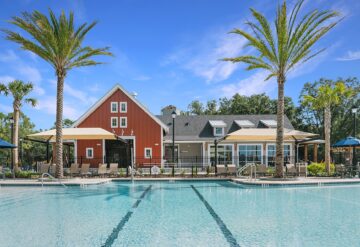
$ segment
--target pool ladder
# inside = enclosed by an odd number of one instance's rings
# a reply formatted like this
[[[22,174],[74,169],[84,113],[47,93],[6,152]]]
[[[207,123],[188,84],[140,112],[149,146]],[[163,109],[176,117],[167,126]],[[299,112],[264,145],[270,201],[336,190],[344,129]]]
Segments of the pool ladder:
[[[57,179],[48,173],[43,173],[41,177],[41,181],[42,185],[43,188],[44,181],[44,177],[46,177],[46,176],[51,178],[55,180]],[[58,179],[58,183],[66,188],[67,187],[66,185],[62,183],[60,179]]]
[[[256,164],[254,163],[247,163],[247,164],[241,167],[237,170],[237,176],[240,177],[241,173],[249,167],[250,167],[250,170],[249,179],[252,180],[254,174],[254,178],[256,181]]]

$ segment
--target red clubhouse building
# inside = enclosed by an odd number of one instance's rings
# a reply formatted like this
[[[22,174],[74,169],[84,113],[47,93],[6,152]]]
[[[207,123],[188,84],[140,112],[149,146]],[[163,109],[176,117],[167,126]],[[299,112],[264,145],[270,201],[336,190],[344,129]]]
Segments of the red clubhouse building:
[[[173,106],[168,106],[162,109],[162,115],[155,116],[132,95],[123,88],[117,84],[76,121],[72,127],[77,128],[102,128],[117,135],[118,140],[74,140],[74,162],[81,163],[90,163],[92,167],[97,167],[99,163],[118,163],[119,167],[128,167],[133,161],[136,166],[150,166],[154,165],[163,166],[174,161],[178,166],[183,167],[196,165],[204,167],[213,165],[217,156],[217,164],[233,164],[241,166],[247,163],[265,164],[267,166],[273,166],[275,162],[276,147],[275,143],[276,137],[276,115],[180,115],[180,111]],[[305,154],[302,158],[307,160],[307,145],[314,145],[314,160],[317,160],[317,143],[308,138],[314,134],[296,131],[287,117],[285,115],[284,124],[284,158],[287,163],[294,163],[300,160],[298,151],[301,144]],[[237,138],[222,138],[235,133]],[[217,141],[215,146],[215,141],[221,139],[221,143]],[[176,134],[173,135],[173,126]],[[175,140],[173,146],[173,136]],[[174,120],[175,126],[172,125]]]

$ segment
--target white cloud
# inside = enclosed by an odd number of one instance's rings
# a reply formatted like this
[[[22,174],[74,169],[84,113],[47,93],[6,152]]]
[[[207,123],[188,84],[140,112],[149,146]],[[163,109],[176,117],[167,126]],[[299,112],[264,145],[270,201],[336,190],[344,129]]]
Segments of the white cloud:
[[[228,57],[235,57],[244,53],[244,47],[247,41],[238,35],[232,34],[234,35],[228,34],[229,31],[240,24],[235,23],[233,24],[215,31],[213,30],[204,36],[203,40],[196,44],[192,45],[192,47],[181,49],[167,56],[161,65],[167,65],[173,63],[179,64],[182,68],[190,71],[196,75],[205,79],[207,83],[218,82],[228,79],[240,65],[229,62],[220,61],[220,59]]]
[[[343,56],[336,59],[339,61],[347,61],[360,60],[360,50],[358,51],[349,51]]]
[[[5,53],[1,54],[0,55],[0,61],[3,62],[10,62],[14,61],[18,59],[18,57],[13,50],[7,50]]]
[[[38,100],[38,103],[36,107],[37,110],[40,110],[52,115],[55,115],[56,113],[56,97],[54,96],[48,96],[50,97],[45,97]],[[64,102],[63,109],[63,114],[64,118],[75,119],[77,119],[80,115],[81,114],[78,110],[77,108],[72,107],[72,105],[68,103]]]
[[[139,81],[147,81],[151,79],[151,77],[145,75],[141,75],[136,77],[132,80]]]
[[[257,72],[251,76],[245,79],[243,79],[235,83],[225,85],[219,88],[220,91],[223,96],[227,97],[231,97],[235,94],[237,93],[241,95],[244,95],[249,96],[254,94],[258,94],[271,91],[275,89],[276,87],[276,83],[274,79],[273,78],[266,81],[265,80],[269,73],[265,71],[260,71],[258,72]]]
[[[13,112],[13,108],[10,106],[1,104],[0,107],[0,111],[6,114],[7,113]]]
[[[45,91],[41,86],[42,77],[40,71],[34,67],[33,67],[26,65],[23,64],[23,65],[17,67],[16,69],[20,75],[24,78],[24,80],[31,82],[34,84],[34,92],[38,95],[44,95],[45,93]]]
[[[85,91],[76,89],[70,86],[69,84],[65,83],[64,88],[64,93],[65,93],[70,96],[71,96],[76,99],[81,101],[83,103],[87,105],[89,104],[93,104],[96,100],[96,98],[92,97],[89,96]]]
[[[0,83],[8,84],[10,82],[15,80],[15,78],[11,76],[6,75],[4,76],[0,76]]]

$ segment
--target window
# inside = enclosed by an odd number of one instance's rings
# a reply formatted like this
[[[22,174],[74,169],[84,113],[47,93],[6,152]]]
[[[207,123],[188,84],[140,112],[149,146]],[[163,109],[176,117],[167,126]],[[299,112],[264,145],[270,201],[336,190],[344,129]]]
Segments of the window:
[[[86,148],[86,158],[89,159],[93,158],[94,157],[93,154],[93,148]]]
[[[246,165],[248,163],[262,164],[262,145],[260,144],[240,144],[242,145],[238,145],[239,165],[240,166]]]
[[[233,163],[232,159],[233,155],[233,145],[218,145],[217,148],[217,152],[218,164],[229,164]],[[212,145],[210,147],[210,161],[211,163],[215,162],[215,147],[216,146]]]
[[[118,111],[118,103],[116,102],[111,102],[111,113],[117,113]]]
[[[224,128],[222,127],[214,127],[214,136],[223,136],[224,134]]]
[[[120,102],[120,112],[122,113],[126,113],[127,111],[127,102]]]
[[[126,128],[127,126],[127,117],[120,117],[120,128]]]
[[[117,128],[118,126],[118,118],[116,117],[111,117],[111,128]]]
[[[276,145],[274,144],[268,144],[267,147],[267,165],[269,166],[273,166],[275,165],[276,155]],[[285,164],[290,162],[291,160],[291,145],[289,144],[284,144],[284,160]]]
[[[151,158],[152,156],[152,148],[145,148],[145,150],[144,154],[145,158]]]

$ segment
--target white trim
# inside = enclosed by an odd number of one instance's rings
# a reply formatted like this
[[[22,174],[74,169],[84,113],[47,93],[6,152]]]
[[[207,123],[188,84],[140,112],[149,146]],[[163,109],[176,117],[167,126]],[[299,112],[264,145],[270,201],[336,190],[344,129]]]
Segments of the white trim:
[[[110,112],[113,113],[118,113],[118,109],[119,107],[118,102],[111,102],[110,105]],[[113,111],[113,105],[116,104],[116,111]]]
[[[163,134],[163,130],[164,129],[160,128],[161,135],[161,139],[160,143],[162,144],[160,144],[161,148],[160,146],[161,150],[161,168],[163,168],[164,162],[164,145]]]
[[[87,147],[86,150],[86,159],[93,159],[94,157],[94,148],[92,147]],[[92,156],[88,156],[88,150],[91,150]]]
[[[136,99],[132,96],[122,87],[118,84],[117,84],[110,90],[101,98],[87,111],[72,125],[72,127],[76,127],[81,123],[92,113],[104,102],[114,93],[118,90],[122,91],[122,92],[136,104],[147,114],[157,123],[168,133],[169,132],[169,128],[159,119],[147,110],[145,106],[144,106]]]
[[[275,151],[276,149],[276,143],[272,142],[273,143],[266,143],[266,166],[268,166],[268,146],[271,145],[275,145]],[[290,147],[290,158],[292,158],[293,147],[292,147],[293,145],[291,143],[287,142],[282,144],[285,145],[289,145]],[[276,151],[275,153],[275,158],[276,156]]]
[[[105,139],[103,139],[102,142],[102,162],[105,163],[105,156],[106,152],[105,147]]]
[[[74,163],[77,163],[77,140],[75,140],[74,143]]]
[[[127,128],[127,117],[120,117],[119,122],[120,120],[119,127],[122,128]],[[123,127],[122,123],[122,119],[125,119],[125,124]]]
[[[261,164],[263,164],[263,150],[264,146],[263,143],[239,143],[241,144],[237,144],[237,155],[236,153],[237,161],[238,166],[239,164],[239,146],[257,145],[260,145],[261,147],[261,151],[260,149],[261,153],[260,155],[261,159]]]
[[[119,126],[119,121],[118,117],[112,117],[110,118],[111,122],[111,124],[110,122],[111,126],[110,124],[111,128],[118,128]],[[113,119],[116,119],[116,126],[113,125]]]
[[[213,135],[216,136],[224,136],[225,127],[218,127],[214,126],[213,129]],[[216,131],[216,129],[220,128],[221,128],[222,132],[221,134],[217,134]]]
[[[126,101],[122,101],[120,102],[119,103],[119,112],[122,113],[127,113],[127,102]],[[123,103],[125,106],[125,111],[122,111],[122,107],[121,106]]]
[[[232,162],[230,163],[234,163],[234,144],[228,143],[221,143],[217,145],[217,147],[222,146],[232,146]],[[208,143],[208,162],[211,163],[211,155],[210,150],[211,152],[211,146],[214,146],[215,148],[215,144],[213,143]],[[218,148],[217,151],[219,151]]]
[[[152,154],[152,148],[150,147],[145,147],[144,150],[144,158],[152,158],[153,157]],[[147,150],[150,150],[150,156],[147,156]]]

